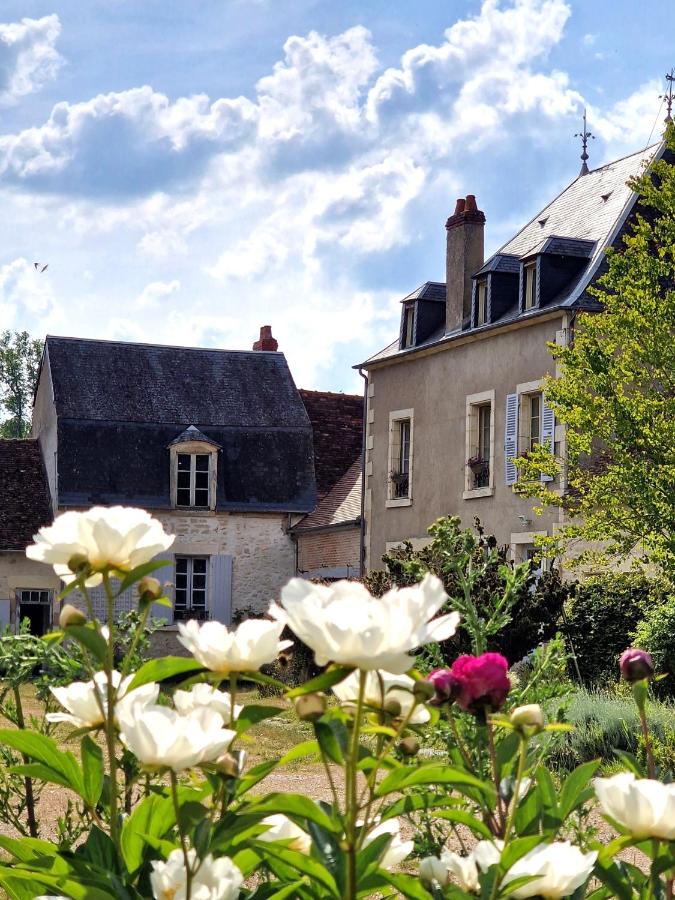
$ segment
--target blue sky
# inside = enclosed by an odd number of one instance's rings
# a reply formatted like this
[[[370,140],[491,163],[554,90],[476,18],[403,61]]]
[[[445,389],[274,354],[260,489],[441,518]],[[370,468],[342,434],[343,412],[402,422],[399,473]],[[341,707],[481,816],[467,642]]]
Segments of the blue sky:
[[[400,298],[425,280],[444,278],[444,222],[458,196],[474,192],[487,217],[486,250],[495,249],[578,173],[580,110],[588,106],[592,166],[638,149],[661,134],[663,75],[674,64],[675,5],[669,0],[444,0],[200,0],[192,3],[150,0],[4,0],[0,13],[0,329],[248,349],[262,324],[271,324],[300,386],[337,390],[360,389],[351,366],[390,341],[397,328]],[[44,273],[35,272],[34,261],[50,264]]]

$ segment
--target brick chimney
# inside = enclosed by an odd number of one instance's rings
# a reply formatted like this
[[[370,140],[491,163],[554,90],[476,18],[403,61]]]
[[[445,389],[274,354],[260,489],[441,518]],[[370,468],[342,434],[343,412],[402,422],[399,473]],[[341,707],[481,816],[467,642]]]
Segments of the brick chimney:
[[[260,327],[260,336],[258,340],[254,342],[252,349],[255,351],[277,351],[278,347],[278,342],[272,335],[272,326],[265,325]]]
[[[484,236],[485,214],[477,208],[475,196],[470,194],[464,199],[458,199],[454,213],[446,222],[447,236],[446,265],[446,332],[453,332],[461,330],[470,318],[471,308],[472,284],[471,276],[480,269],[484,261]]]

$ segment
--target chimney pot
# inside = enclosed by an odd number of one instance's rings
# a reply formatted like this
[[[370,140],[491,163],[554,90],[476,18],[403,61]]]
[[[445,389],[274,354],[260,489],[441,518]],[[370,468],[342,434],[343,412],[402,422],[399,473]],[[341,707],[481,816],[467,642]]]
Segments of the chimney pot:
[[[454,211],[453,216],[459,215],[465,211],[465,207],[466,201],[462,198],[458,198],[456,201],[456,206]]]
[[[255,341],[252,349],[255,351],[278,351],[278,343],[272,334],[272,326],[268,325],[265,325],[260,327],[260,333],[259,340]]]
[[[465,207],[465,212],[477,212],[477,207],[475,195],[470,194],[466,196]]]

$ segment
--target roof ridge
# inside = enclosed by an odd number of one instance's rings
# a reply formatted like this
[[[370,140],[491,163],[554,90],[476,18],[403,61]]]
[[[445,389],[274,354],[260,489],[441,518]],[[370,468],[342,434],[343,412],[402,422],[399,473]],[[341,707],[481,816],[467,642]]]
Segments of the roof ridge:
[[[184,350],[195,352],[222,353],[232,354],[251,355],[262,358],[269,357],[285,357],[283,351],[262,351],[231,349],[210,347],[197,347],[191,346],[131,341],[57,335],[47,334],[45,340],[79,343],[93,343],[131,347],[137,347],[163,349]]]

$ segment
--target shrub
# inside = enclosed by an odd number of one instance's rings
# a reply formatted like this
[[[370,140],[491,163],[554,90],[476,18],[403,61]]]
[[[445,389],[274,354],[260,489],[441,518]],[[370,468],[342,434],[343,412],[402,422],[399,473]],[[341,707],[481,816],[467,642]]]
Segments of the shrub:
[[[675,695],[675,596],[671,596],[664,602],[651,607],[637,626],[633,639],[633,643],[651,654],[655,665],[656,672],[668,676],[663,680],[655,683],[655,689],[658,694],[671,696]]]
[[[582,680],[588,687],[608,685],[618,679],[618,657],[632,642],[632,636],[645,613],[653,604],[660,605],[665,597],[665,585],[640,573],[614,573],[595,576],[574,585],[573,595],[565,605],[565,631],[574,651]]]

